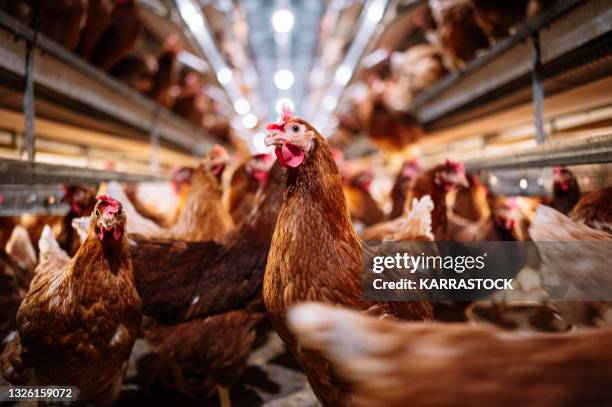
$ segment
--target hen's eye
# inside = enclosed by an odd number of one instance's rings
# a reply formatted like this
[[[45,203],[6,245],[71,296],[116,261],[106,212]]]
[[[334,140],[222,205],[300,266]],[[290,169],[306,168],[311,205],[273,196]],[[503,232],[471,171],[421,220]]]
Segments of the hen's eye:
[[[95,215],[98,216],[100,215],[100,213],[98,209],[95,210]]]
[[[299,132],[300,129],[298,125],[292,125],[291,128],[292,132],[296,133]]]

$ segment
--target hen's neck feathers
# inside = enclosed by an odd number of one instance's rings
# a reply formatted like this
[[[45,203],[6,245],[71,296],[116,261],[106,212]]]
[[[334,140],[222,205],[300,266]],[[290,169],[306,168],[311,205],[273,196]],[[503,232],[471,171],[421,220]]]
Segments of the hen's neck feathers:
[[[221,187],[215,178],[211,175],[206,173],[199,167],[194,173],[191,187],[188,193],[184,206],[181,211],[176,222],[170,229],[170,234],[184,238],[201,241],[215,238],[216,226],[220,223],[229,223],[229,214],[226,214],[222,205],[222,191]]]
[[[358,241],[356,233],[352,224],[350,215],[343,189],[340,175],[327,141],[317,133],[313,141],[313,145],[304,163],[296,168],[290,168],[287,172],[286,186],[282,213],[289,218],[297,216],[312,216],[315,224],[325,228],[335,238]],[[314,237],[318,239],[321,235]]]
[[[277,161],[272,168],[268,178],[263,187],[257,193],[255,205],[251,213],[247,218],[244,224],[246,227],[254,231],[268,243],[273,233],[283,200],[282,196],[283,182],[283,178],[280,166]]]
[[[108,272],[116,275],[122,273],[128,273],[132,279],[131,260],[127,240],[127,234],[123,233],[121,239],[116,241],[114,240],[104,243],[100,241],[93,231],[90,231],[89,235],[85,241],[78,250],[68,267],[68,275],[72,278],[89,278],[88,273],[95,272]]]

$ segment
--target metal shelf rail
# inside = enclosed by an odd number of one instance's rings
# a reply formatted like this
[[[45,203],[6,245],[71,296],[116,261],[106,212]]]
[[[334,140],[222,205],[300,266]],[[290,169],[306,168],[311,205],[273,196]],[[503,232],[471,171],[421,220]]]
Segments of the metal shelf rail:
[[[88,109],[94,117],[112,118],[151,137],[151,141],[154,145],[157,139],[190,154],[201,155],[215,142],[200,129],[151,101],[131,88],[80,58],[39,33],[21,23],[0,10],[0,68],[18,77],[26,80],[26,90],[28,81],[79,104],[84,109]],[[26,63],[31,56],[30,70]],[[28,109],[25,105],[24,111],[27,118]],[[33,100],[24,102],[33,104]]]
[[[470,171],[489,170],[512,170],[520,168],[528,168],[547,167],[557,165],[565,166],[602,163],[612,163],[612,134],[605,134],[576,141],[545,144],[513,154],[500,156],[494,156],[465,162],[466,169]]]
[[[510,93],[515,90],[510,84],[522,77],[533,75],[532,83],[535,102],[536,124],[542,117],[541,107],[542,85],[537,67],[550,62],[598,37],[612,31],[612,9],[610,0],[562,0],[531,20],[520,26],[514,35],[502,40],[482,55],[474,59],[462,70],[448,75],[431,88],[415,98],[411,107],[424,125],[430,126],[462,109],[478,106],[478,101],[493,92],[506,87]],[[538,142],[543,141],[541,133]]]
[[[52,184],[54,183],[66,185],[77,184],[96,184],[101,182],[113,180],[127,182],[143,182],[166,181],[166,177],[126,173],[113,171],[108,171],[77,167],[34,162],[24,160],[0,159],[0,184],[19,184],[23,185],[42,184]]]

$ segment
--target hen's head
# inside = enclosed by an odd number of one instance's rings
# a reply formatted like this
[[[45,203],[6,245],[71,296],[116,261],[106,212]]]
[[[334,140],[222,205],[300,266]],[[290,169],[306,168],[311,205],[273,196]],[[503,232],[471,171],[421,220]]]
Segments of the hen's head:
[[[173,188],[173,190],[177,193],[181,191],[183,187],[190,184],[194,169],[190,167],[179,167],[172,170],[171,180],[171,184]]]
[[[358,173],[354,176],[350,180],[351,185],[355,186],[365,192],[369,192],[371,186],[374,179],[374,175],[372,170],[366,170]]]
[[[567,192],[577,183],[575,178],[571,171],[563,167],[555,166],[553,170],[553,187],[555,192],[559,193],[563,193]]]
[[[448,192],[455,189],[458,186],[470,187],[466,175],[465,169],[462,163],[452,161],[447,159],[445,163],[441,164],[434,168],[434,180],[435,184],[443,188],[444,192]]]
[[[77,186],[72,186],[66,185],[64,188],[64,196],[61,200],[70,204],[70,209],[73,214],[78,216],[89,215],[95,202],[95,191],[93,188]]]
[[[400,173],[400,178],[405,179],[412,179],[416,178],[419,173],[421,169],[419,162],[415,159],[407,161],[403,164]]]
[[[165,39],[163,47],[164,51],[169,52],[174,54],[178,54],[182,49],[182,45],[179,38],[177,34],[171,34]]]
[[[97,203],[91,216],[91,224],[96,235],[102,242],[111,241],[119,241],[125,233],[126,216],[122,208],[122,204],[117,200],[105,195],[96,196]]]
[[[230,161],[230,157],[226,149],[219,145],[215,145],[203,158],[200,165],[205,173],[211,174],[219,180]]]
[[[275,154],[280,163],[284,167],[296,168],[300,166],[304,161],[313,147],[317,132],[309,123],[302,119],[292,116],[292,111],[285,107],[278,122],[266,125],[266,130],[268,134],[264,141],[267,146],[275,146]]]
[[[252,157],[246,164],[245,169],[248,175],[256,180],[261,183],[265,182],[268,178],[269,172],[274,162],[273,157],[269,154],[257,154]]]
[[[509,197],[507,198],[500,198],[494,203],[493,220],[498,226],[502,227],[508,231],[512,231],[522,219],[522,213],[516,197]]]

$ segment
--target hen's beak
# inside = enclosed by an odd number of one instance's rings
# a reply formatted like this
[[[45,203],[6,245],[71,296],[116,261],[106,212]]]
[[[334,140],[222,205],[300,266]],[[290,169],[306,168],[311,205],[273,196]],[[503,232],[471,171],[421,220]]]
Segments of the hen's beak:
[[[112,236],[112,239],[117,240],[121,237],[123,233],[123,229],[122,227],[114,216],[107,215],[103,215],[100,220],[96,229],[96,232],[101,240],[103,240],[107,237]]]
[[[286,138],[284,133],[279,131],[275,131],[270,133],[266,136],[264,140],[264,144],[268,147],[271,146],[275,146],[279,147],[283,145],[286,141]]]
[[[456,185],[461,186],[467,188],[469,187],[469,183],[465,173],[457,173],[453,175],[452,180]]]

